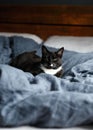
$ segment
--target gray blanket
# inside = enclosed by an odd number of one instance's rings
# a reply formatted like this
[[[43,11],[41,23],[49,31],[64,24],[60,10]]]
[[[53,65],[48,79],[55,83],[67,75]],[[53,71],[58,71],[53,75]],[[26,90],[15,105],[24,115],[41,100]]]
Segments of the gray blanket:
[[[64,71],[62,79],[57,77],[42,73],[34,77],[32,74],[23,72],[23,71],[12,67],[8,65],[7,65],[11,59],[12,58],[21,53],[27,51],[31,51],[36,50],[38,55],[41,56],[41,45],[43,44],[37,44],[34,40],[21,37],[12,37],[8,38],[3,36],[4,37],[0,37],[0,127],[4,127],[11,126],[9,127],[24,125],[29,125],[33,126],[49,128],[55,127],[69,127],[93,123],[93,52],[85,54],[68,51],[65,50],[63,55],[62,62]],[[52,50],[56,50],[54,48],[47,48]]]
[[[93,123],[93,58],[91,58],[91,59],[79,64],[73,66],[69,74],[64,76],[62,79],[57,77],[46,74],[43,73],[38,75],[35,77],[31,74],[30,73],[26,73],[18,69],[12,67],[8,65],[1,64],[0,67],[0,126],[11,126],[28,125],[40,127],[69,127],[86,124]]]

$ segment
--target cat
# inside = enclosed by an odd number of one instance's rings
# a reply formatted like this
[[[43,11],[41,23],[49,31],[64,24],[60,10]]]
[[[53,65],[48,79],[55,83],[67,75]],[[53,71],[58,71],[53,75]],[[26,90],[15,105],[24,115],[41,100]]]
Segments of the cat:
[[[36,55],[36,51],[29,52],[25,52],[21,54],[20,54],[13,59],[11,60],[10,65],[23,70],[23,71],[33,73],[31,74],[36,75],[40,73],[45,73],[57,76],[58,77],[62,77],[63,70],[62,65],[62,57],[64,49],[64,47],[61,48],[54,52],[50,51],[43,45],[42,46],[42,57],[38,57],[40,56]]]
[[[63,70],[62,65],[62,57],[64,49],[64,47],[61,48],[54,52],[49,51],[45,46],[42,46],[42,55],[41,64],[41,68],[43,71],[44,72],[48,74],[54,75],[58,77],[62,77]]]

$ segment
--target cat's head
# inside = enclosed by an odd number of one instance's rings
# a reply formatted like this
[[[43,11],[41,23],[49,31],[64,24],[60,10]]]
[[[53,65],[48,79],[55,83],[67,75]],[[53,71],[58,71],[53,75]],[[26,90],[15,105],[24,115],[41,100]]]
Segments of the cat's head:
[[[43,45],[42,48],[42,58],[41,62],[43,65],[45,67],[49,69],[56,69],[61,66],[62,66],[62,59],[64,48],[64,47],[61,48],[54,52],[50,51]]]

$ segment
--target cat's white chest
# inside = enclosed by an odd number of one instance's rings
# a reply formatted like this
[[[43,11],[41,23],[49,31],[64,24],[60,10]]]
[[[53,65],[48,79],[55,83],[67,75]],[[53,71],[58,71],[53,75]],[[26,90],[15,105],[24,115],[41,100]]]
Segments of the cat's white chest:
[[[45,73],[49,74],[54,75],[60,71],[62,70],[62,66],[58,67],[60,68],[54,69],[49,69],[45,68],[42,64],[41,67],[41,68]]]

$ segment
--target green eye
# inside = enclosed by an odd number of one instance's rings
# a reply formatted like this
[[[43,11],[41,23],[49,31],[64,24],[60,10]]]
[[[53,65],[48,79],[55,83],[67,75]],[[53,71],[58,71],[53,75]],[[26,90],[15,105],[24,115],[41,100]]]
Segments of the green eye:
[[[58,60],[56,59],[52,60],[55,62]]]

